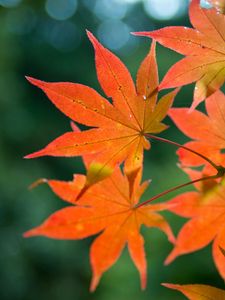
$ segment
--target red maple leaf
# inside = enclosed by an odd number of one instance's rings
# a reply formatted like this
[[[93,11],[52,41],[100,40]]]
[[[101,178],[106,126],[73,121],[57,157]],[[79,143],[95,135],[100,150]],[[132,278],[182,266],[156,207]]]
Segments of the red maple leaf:
[[[90,187],[87,192],[80,197],[79,201],[76,201],[76,197],[82,189],[85,183],[86,179],[84,175],[76,175],[73,181],[69,182],[53,180],[46,181],[54,192],[61,198],[74,205],[61,209],[53,214],[40,226],[25,233],[25,237],[29,237],[39,235],[57,239],[82,239],[100,233],[93,243],[90,250],[90,259],[93,272],[93,276],[90,289],[94,291],[103,273],[116,262],[126,244],[127,244],[130,255],[140,274],[141,285],[144,289],[146,285],[146,263],[144,247],[144,240],[140,232],[140,228],[142,224],[148,227],[156,227],[163,231],[168,237],[171,242],[174,242],[174,238],[169,226],[163,217],[155,211],[163,209],[160,204],[144,206],[136,208],[140,197],[148,185],[148,182],[140,183],[141,172],[136,173],[132,191],[130,189],[130,185],[126,176],[122,174],[118,167],[113,174],[106,179]]]
[[[172,262],[177,256],[198,250],[204,247],[213,241],[213,257],[218,270],[223,278],[225,279],[225,260],[220,248],[225,248],[225,182],[223,178],[219,185],[217,180],[211,179],[194,184],[198,191],[187,192],[179,195],[165,204],[169,210],[180,216],[191,219],[182,227],[179,233],[174,248],[166,260],[166,264]],[[184,169],[188,173],[192,180],[203,177],[208,174],[203,173],[199,171],[188,169]]]
[[[194,93],[194,101],[192,107],[193,109],[202,101],[221,87],[225,79],[225,15],[218,13],[216,9],[204,9],[200,7],[199,0],[192,0],[190,6],[189,14],[191,23],[195,29],[178,26],[173,26],[167,27],[151,32],[138,32],[134,34],[153,38],[163,45],[176,51],[188,57],[186,57],[171,67],[158,88],[162,89],[180,86],[197,81]]]
[[[101,96],[94,90],[82,84],[66,83],[49,83],[31,78],[27,78],[31,83],[41,88],[47,95],[52,102],[65,114],[73,120],[94,128],[80,132],[70,132],[66,133],[55,140],[42,150],[26,156],[26,158],[32,158],[46,155],[55,156],[75,156],[96,154],[87,174],[87,180],[86,187],[110,175],[113,171],[115,165],[125,160],[125,173],[130,174],[141,167],[143,159],[143,149],[149,149],[150,145],[145,137],[145,133],[158,133],[167,128],[167,126],[160,122],[164,119],[170,106],[177,92],[177,90],[166,95],[157,102],[158,73],[155,57],[155,43],[153,43],[149,53],[142,63],[137,74],[137,92],[130,74],[122,62],[113,54],[102,46],[92,34],[88,31],[88,36],[94,47],[97,73],[99,81],[106,95],[113,99],[113,104]]]

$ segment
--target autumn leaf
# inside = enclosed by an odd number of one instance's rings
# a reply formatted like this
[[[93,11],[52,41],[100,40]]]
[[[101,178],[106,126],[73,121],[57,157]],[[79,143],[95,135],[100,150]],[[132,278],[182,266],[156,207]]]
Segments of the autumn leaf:
[[[167,202],[167,209],[180,216],[191,219],[182,227],[179,233],[174,248],[167,258],[165,262],[167,264],[171,263],[176,257],[185,254],[196,251],[206,246],[213,241],[213,259],[220,274],[225,280],[225,259],[219,248],[220,247],[225,248],[225,180],[223,178],[219,185],[216,179],[206,180],[194,185],[198,191],[193,191],[184,193]],[[193,180],[209,175],[196,170],[186,168],[185,171]]]
[[[94,291],[103,273],[113,265],[117,260],[126,244],[127,244],[130,255],[140,274],[141,286],[145,288],[147,279],[146,270],[146,261],[144,247],[144,240],[140,232],[141,225],[143,224],[148,227],[156,227],[163,231],[168,237],[171,242],[174,242],[174,238],[169,226],[163,217],[156,212],[162,209],[160,205],[150,205],[137,208],[136,207],[140,197],[148,185],[148,181],[140,184],[141,176],[141,171],[139,171],[133,183],[134,187],[130,194],[128,178],[122,174],[119,168],[116,168],[112,176],[90,187],[87,192],[80,197],[79,201],[76,201],[76,197],[85,184],[86,179],[84,175],[76,175],[73,181],[69,182],[53,180],[46,181],[56,195],[73,205],[62,209],[53,214],[41,225],[25,233],[24,236],[29,237],[39,235],[57,239],[82,239],[100,233],[98,237],[93,241],[90,251],[90,260],[93,273],[90,290]]]
[[[161,284],[168,288],[172,289],[177,290],[183,293],[188,299],[193,300],[224,300],[225,298],[225,291],[211,286],[205,285],[196,284],[184,285],[180,285],[165,283]]]
[[[190,114],[189,108],[173,108],[169,110],[169,115],[179,129],[187,136],[194,140],[185,144],[186,147],[190,148],[207,157],[217,164],[221,164],[225,166],[225,159],[221,156],[221,152],[225,147],[225,96],[220,90],[215,93],[205,100],[207,115],[197,110],[193,110]],[[183,166],[199,166],[207,163],[202,158],[181,148],[177,152],[182,165]]]
[[[138,32],[133,34],[137,35],[151,37],[163,45],[186,56],[186,57],[171,67],[160,84],[159,89],[170,88],[180,86],[194,82],[196,82],[194,94],[194,101],[192,105],[193,110],[198,104],[217,90],[223,85],[225,78],[225,15],[218,13],[216,9],[205,9],[200,7],[199,0],[192,0],[190,4],[190,8],[189,12],[190,20],[194,28],[190,28],[178,26],[173,26],[167,27],[151,32]]]
[[[149,149],[150,145],[144,135],[147,133],[159,133],[168,127],[161,122],[164,119],[169,109],[178,90],[176,90],[164,96],[157,103],[158,74],[155,53],[155,43],[153,42],[149,53],[142,63],[137,74],[137,91],[130,74],[122,62],[112,53],[103,47],[89,31],[88,36],[94,47],[97,73],[100,84],[107,97],[114,99],[112,104],[95,91],[87,86],[81,84],[69,83],[49,83],[28,77],[29,81],[43,90],[56,107],[73,120],[93,128],[80,132],[68,132],[53,141],[43,149],[32,154],[26,156],[26,158],[33,158],[46,155],[53,156],[79,156],[96,154],[88,172],[86,187],[96,182],[103,179],[111,174],[116,164],[119,164],[125,160],[125,172],[132,175],[139,169],[143,161],[143,149]]]

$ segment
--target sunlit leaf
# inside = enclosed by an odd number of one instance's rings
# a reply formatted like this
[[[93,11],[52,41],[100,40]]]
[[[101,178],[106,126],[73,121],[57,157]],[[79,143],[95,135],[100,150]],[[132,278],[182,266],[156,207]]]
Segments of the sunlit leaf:
[[[177,290],[184,294],[188,299],[193,300],[224,300],[225,298],[225,291],[211,286],[197,284],[185,285],[179,285],[173,284],[165,283],[161,285],[171,289]]]
[[[199,0],[192,0],[190,4],[190,8],[189,12],[190,20],[194,28],[190,28],[178,26],[170,26],[151,32],[137,32],[136,35],[151,37],[163,45],[176,51],[186,56],[186,57],[171,67],[171,68],[165,76],[158,89],[162,89],[180,86],[194,82],[196,82],[194,94],[194,101],[192,105],[193,110],[199,103],[212,94],[222,86],[225,80],[225,15],[220,13],[215,9],[205,9],[200,7]]]
[[[118,259],[126,244],[127,244],[130,255],[140,274],[141,284],[142,288],[146,288],[147,270],[144,246],[144,240],[140,232],[142,224],[148,227],[157,227],[166,234],[171,242],[175,241],[171,230],[165,219],[156,212],[162,209],[160,205],[150,205],[137,208],[135,206],[139,203],[139,198],[148,185],[147,181],[140,185],[141,175],[141,171],[137,172],[132,184],[133,188],[131,193],[129,179],[122,174],[118,167],[111,176],[104,180],[90,187],[87,192],[80,197],[78,202],[76,198],[84,186],[86,179],[84,175],[78,175],[74,176],[74,180],[70,182],[53,180],[46,181],[51,188],[59,197],[73,205],[62,209],[54,213],[41,225],[25,233],[24,236],[29,237],[39,235],[57,239],[82,239],[96,234],[100,234],[94,241],[91,246],[90,253],[90,260],[93,272],[93,276],[90,289],[94,291],[103,273],[113,265]]]
[[[86,187],[103,179],[111,174],[115,166],[125,160],[125,171],[128,175],[133,173],[141,167],[143,162],[143,149],[150,149],[150,145],[143,134],[150,133],[158,133],[168,128],[162,122],[166,115],[178,90],[176,90],[164,96],[157,103],[158,74],[155,53],[155,43],[153,42],[149,53],[141,65],[137,75],[137,92],[129,72],[122,62],[112,53],[101,45],[95,37],[88,31],[88,36],[94,47],[97,74],[100,84],[106,95],[113,99],[113,104],[92,89],[81,84],[67,83],[49,83],[28,77],[27,79],[33,84],[42,89],[57,108],[74,121],[81,123],[92,128],[81,132],[76,129],[57,138],[43,149],[26,156],[26,158],[33,158],[46,155],[53,156],[78,156],[95,155],[88,171],[87,182]]]

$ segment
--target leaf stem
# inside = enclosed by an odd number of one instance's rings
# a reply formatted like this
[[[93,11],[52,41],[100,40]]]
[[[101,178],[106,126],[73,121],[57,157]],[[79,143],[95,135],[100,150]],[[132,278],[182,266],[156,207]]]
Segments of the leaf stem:
[[[202,154],[197,152],[197,151],[191,149],[178,143],[164,138],[149,134],[144,134],[145,137],[153,139],[166,143],[171,144],[184,149],[197,155],[206,161],[210,164],[211,164],[218,172],[220,168],[221,167],[217,165],[212,161],[208,158]]]
[[[169,193],[179,189],[190,185],[198,182],[206,180],[219,178],[223,176],[219,172],[215,175],[204,177],[199,178],[195,180],[191,181],[185,183],[174,187],[164,191],[159,194],[156,195],[151,198],[150,199],[136,205],[135,208],[138,208],[142,206],[146,205],[155,200]]]

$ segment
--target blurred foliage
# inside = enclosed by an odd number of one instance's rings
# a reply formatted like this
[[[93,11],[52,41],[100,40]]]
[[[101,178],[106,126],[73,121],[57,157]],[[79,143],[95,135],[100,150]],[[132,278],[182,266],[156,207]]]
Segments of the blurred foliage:
[[[50,214],[66,204],[56,198],[45,185],[29,192],[27,188],[34,180],[43,177],[70,180],[73,174],[85,171],[80,158],[52,158],[48,157],[34,160],[23,160],[23,156],[41,148],[56,137],[70,129],[69,120],[56,109],[41,92],[27,83],[24,76],[28,75],[48,81],[71,81],[86,84],[102,92],[96,78],[94,62],[93,50],[85,34],[86,27],[93,32],[104,44],[112,49],[126,64],[134,77],[139,64],[146,54],[150,44],[149,40],[128,35],[130,31],[150,30],[169,25],[190,25],[187,16],[187,2],[183,0],[183,6],[174,18],[161,21],[148,14],[146,2],[126,0],[68,0],[40,1],[0,0],[0,37],[1,41],[0,54],[0,102],[1,124],[0,155],[0,182],[1,190],[0,213],[1,230],[0,261],[0,300],[41,300],[108,299],[152,300],[157,299],[178,300],[184,298],[160,286],[160,282],[187,283],[203,283],[220,287],[222,282],[213,265],[209,247],[196,253],[179,258],[170,266],[164,267],[163,262],[171,248],[164,235],[156,230],[144,230],[147,258],[149,266],[149,280],[146,292],[140,291],[138,274],[125,251],[115,266],[104,275],[99,287],[94,294],[89,294],[88,288],[91,274],[88,259],[88,249],[92,239],[77,241],[59,241],[42,238],[22,239],[22,233],[32,227],[39,224]],[[177,167],[175,149],[171,146],[153,142],[151,151],[146,153],[145,172],[144,177],[154,179],[144,198],[145,199],[165,189],[188,180]],[[171,65],[181,57],[176,53],[157,45],[157,53],[161,79]],[[188,106],[191,102],[193,86],[183,87],[175,102],[175,106]],[[172,127],[162,135],[182,143],[186,140],[168,118],[167,122]],[[183,220],[166,212],[176,234]],[[165,6],[164,10],[170,9]]]

